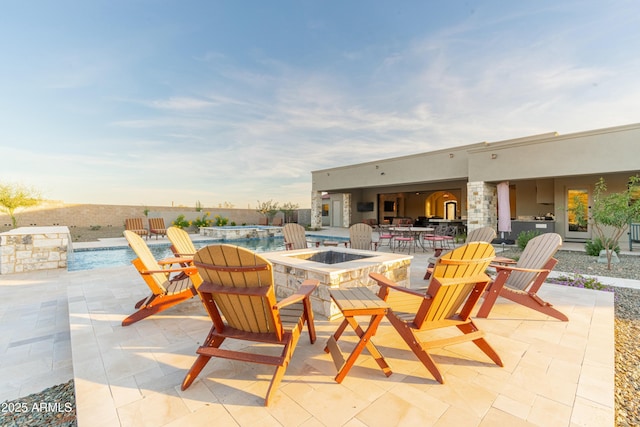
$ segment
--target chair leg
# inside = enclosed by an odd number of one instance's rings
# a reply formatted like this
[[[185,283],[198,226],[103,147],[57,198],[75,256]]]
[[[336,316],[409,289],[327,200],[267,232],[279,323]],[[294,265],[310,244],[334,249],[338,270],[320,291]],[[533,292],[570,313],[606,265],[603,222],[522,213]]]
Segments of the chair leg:
[[[266,394],[265,401],[265,406],[268,406],[272,397],[273,393],[277,390],[286,371],[286,368],[289,361],[285,361],[285,364],[276,367],[273,377]]]
[[[504,366],[499,355],[495,351],[490,345],[484,338],[480,338],[471,341],[481,350],[495,363],[502,368]],[[479,330],[473,322],[470,322],[465,324],[457,325],[458,329],[465,334],[473,333]]]
[[[432,358],[424,349],[410,327],[404,322],[391,313],[386,316],[409,347],[437,381],[441,384],[444,384],[444,379],[435,362]]]
[[[501,294],[504,287],[504,284],[509,274],[510,273],[502,271],[498,273],[495,279],[487,288],[484,294],[484,300],[476,316],[476,317],[481,318],[487,318],[495,303],[499,295]]]
[[[193,297],[197,292],[193,287],[192,291],[187,291],[174,295],[155,295],[140,301],[136,305],[137,311],[126,318],[122,322],[122,326],[128,326],[136,322],[158,313]]]
[[[561,321],[568,321],[568,317],[556,309],[549,303],[544,301],[534,294],[517,293],[504,289],[500,295],[505,298],[524,306],[540,312]]]
[[[314,316],[310,299],[306,297],[303,301],[304,313],[304,317],[307,324],[307,327],[311,344],[314,344],[316,340],[316,334],[314,320]]]
[[[183,381],[181,388],[184,392],[193,382],[197,377],[201,371],[211,358],[211,356],[199,355],[198,357],[188,372]]]
[[[190,386],[197,377],[207,363],[208,363],[212,356],[201,354],[199,354],[196,360],[186,375],[183,381],[181,389],[184,390]],[[225,338],[218,336],[213,336],[212,334],[214,331],[215,327],[213,327],[210,332],[204,344],[201,348],[219,348],[222,343],[224,342]]]

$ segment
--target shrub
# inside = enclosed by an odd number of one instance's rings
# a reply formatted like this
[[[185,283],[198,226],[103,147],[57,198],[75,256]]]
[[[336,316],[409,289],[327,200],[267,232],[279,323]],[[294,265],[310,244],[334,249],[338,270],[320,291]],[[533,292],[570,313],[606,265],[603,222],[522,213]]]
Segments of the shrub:
[[[182,229],[187,228],[192,224],[187,220],[186,220],[184,214],[180,214],[172,223],[172,225]]]
[[[203,227],[210,227],[212,222],[212,221],[209,217],[210,213],[208,212],[204,214],[203,213],[202,217],[197,217],[197,218],[193,220],[192,225],[193,225],[198,228]]]
[[[596,237],[595,239],[589,240],[585,243],[585,249],[587,254],[591,256],[599,256],[600,252],[606,249],[600,237]],[[607,242],[609,243],[608,247],[612,248],[618,255],[620,251],[620,246],[611,242]]]
[[[227,225],[228,221],[228,218],[222,217],[219,215],[215,215],[214,220],[215,218],[215,226],[223,226]]]
[[[519,234],[516,242],[518,247],[522,250],[526,247],[529,241],[533,238],[541,234],[539,231],[535,230],[527,230],[529,231],[524,231]]]

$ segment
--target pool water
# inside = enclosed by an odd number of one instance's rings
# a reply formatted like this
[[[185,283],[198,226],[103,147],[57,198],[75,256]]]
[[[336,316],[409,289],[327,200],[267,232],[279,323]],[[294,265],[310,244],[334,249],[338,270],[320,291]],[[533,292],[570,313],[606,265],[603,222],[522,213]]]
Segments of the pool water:
[[[68,271],[91,270],[91,269],[129,265],[132,260],[136,258],[135,252],[128,247],[116,247],[114,248],[108,248],[75,250],[71,258],[68,263]],[[250,249],[256,252],[265,252],[285,249],[283,238],[271,238],[269,239],[256,239],[236,240],[223,242],[217,241],[204,241],[194,242],[194,246],[198,249],[210,244],[221,243],[227,243],[236,245]],[[169,244],[161,244],[157,245],[148,245],[152,253],[157,260],[173,256]]]
[[[113,248],[85,249],[75,250],[70,258],[68,262],[68,271],[90,270],[98,268],[114,267],[121,266],[130,265],[131,261],[136,258],[135,253],[128,247],[115,247]],[[255,239],[237,239],[224,241],[216,240],[194,242],[194,246],[198,249],[207,245],[212,244],[226,243],[244,247],[256,252],[265,252],[281,250],[285,250],[284,241],[281,237],[277,238]],[[169,244],[150,244],[149,247],[152,253],[157,260],[173,256]],[[323,241],[328,239],[320,236],[308,238],[311,241]],[[343,241],[349,239],[337,238],[329,238],[332,240]]]

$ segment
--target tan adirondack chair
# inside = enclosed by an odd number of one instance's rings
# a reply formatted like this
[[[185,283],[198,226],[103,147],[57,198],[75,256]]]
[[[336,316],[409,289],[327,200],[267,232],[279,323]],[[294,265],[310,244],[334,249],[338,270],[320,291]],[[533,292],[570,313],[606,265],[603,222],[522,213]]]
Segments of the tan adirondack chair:
[[[491,227],[480,227],[482,228],[477,228],[470,231],[467,236],[465,243],[478,242],[486,242],[491,243],[496,237],[496,232],[495,228]]]
[[[465,243],[478,242],[484,242],[491,243],[496,237],[496,230],[492,227],[480,227],[482,228],[477,228],[468,233]],[[442,252],[442,248],[434,252],[434,259],[430,260],[430,263],[427,268],[424,278],[426,280],[428,280],[430,276],[435,262],[435,258],[440,256]]]
[[[406,343],[439,383],[444,383],[443,377],[435,361],[428,352],[431,348],[446,346],[463,342],[471,341],[495,363],[499,366],[503,366],[500,357],[484,338],[484,332],[479,329],[470,318],[471,312],[490,280],[485,271],[495,256],[495,249],[487,242],[472,242],[444,254],[436,262],[426,293],[399,286],[381,274],[371,272],[370,277],[380,285],[378,296],[390,304],[391,308],[387,313],[387,318]],[[464,335],[423,342],[421,332],[456,326]]]
[[[487,318],[496,301],[498,295],[562,321],[568,321],[568,317],[556,309],[549,303],[543,300],[536,294],[558,261],[553,257],[562,243],[561,236],[555,233],[545,233],[530,240],[526,246],[515,266],[497,264],[493,265],[497,271],[497,275],[488,288],[483,302],[476,317]]]
[[[149,233],[156,236],[156,240],[160,236],[164,236],[168,233],[163,218],[148,218],[149,226]]]
[[[124,235],[137,257],[131,262],[138,271],[151,291],[151,295],[137,302],[135,306],[137,311],[123,320],[122,326],[127,326],[191,298],[197,294],[197,288],[202,281],[195,267],[182,267],[178,268],[170,267],[176,260],[157,261],[142,238],[133,231],[125,230]],[[176,275],[171,277],[172,272]]]
[[[372,234],[373,232],[372,227],[367,224],[363,223],[356,223],[350,227],[349,232],[350,239],[349,242],[349,246],[354,249],[365,250],[377,250],[377,242],[373,242]]]
[[[167,229],[167,236],[171,244],[171,249],[176,257],[191,258],[194,256],[197,251],[188,233],[184,230],[180,228],[172,226]]]
[[[309,297],[319,284],[317,280],[305,280],[300,287],[298,292],[279,302],[276,301],[271,263],[261,256],[247,249],[230,245],[211,245],[198,250],[193,261],[204,281],[199,290],[202,301],[213,323],[212,327],[202,346],[197,349],[198,357],[184,379],[181,390],[188,388],[211,358],[216,357],[275,366],[275,371],[265,399],[266,407],[283,377],[306,322],[310,340],[313,344],[316,339],[312,308]],[[250,348],[234,346],[233,349],[222,349],[221,344],[227,339],[264,343],[283,346],[282,353],[276,357],[257,352],[251,352]]]
[[[142,218],[129,218],[125,220],[125,230],[132,231],[140,236],[145,236],[148,240],[149,232],[144,226]]]
[[[288,223],[283,226],[283,233],[284,239],[286,250],[305,249],[307,248],[307,241],[304,227],[296,223]]]

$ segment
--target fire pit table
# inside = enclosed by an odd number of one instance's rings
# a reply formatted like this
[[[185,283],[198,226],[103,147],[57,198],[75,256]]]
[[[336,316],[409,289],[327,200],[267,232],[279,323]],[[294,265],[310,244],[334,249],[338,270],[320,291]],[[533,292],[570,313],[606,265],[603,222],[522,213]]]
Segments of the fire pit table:
[[[340,310],[332,300],[328,290],[342,288],[367,287],[375,291],[377,287],[376,282],[369,278],[369,273],[376,272],[384,275],[402,286],[409,287],[410,275],[410,264],[413,257],[409,255],[360,250],[337,247],[319,247],[288,251],[278,251],[261,254],[274,265],[275,289],[278,297],[286,297],[294,293],[305,279],[319,279],[320,285],[311,297],[314,311],[330,320],[341,316]]]

